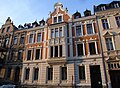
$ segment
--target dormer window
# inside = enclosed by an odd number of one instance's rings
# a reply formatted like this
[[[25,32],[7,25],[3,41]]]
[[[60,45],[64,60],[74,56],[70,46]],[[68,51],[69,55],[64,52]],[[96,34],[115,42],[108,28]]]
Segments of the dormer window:
[[[54,23],[57,23],[57,17],[54,17]]]
[[[119,6],[118,2],[117,4],[116,2],[114,5],[114,8],[118,8]]]
[[[62,20],[62,16],[58,16],[58,22],[61,22]]]
[[[102,6],[101,8],[102,12],[104,10],[106,10],[105,6]]]

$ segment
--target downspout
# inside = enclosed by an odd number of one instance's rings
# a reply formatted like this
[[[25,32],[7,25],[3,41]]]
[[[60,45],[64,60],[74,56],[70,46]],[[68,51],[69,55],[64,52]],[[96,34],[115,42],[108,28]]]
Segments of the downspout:
[[[96,16],[96,22],[98,29],[98,36],[100,41],[100,45],[102,57],[103,68],[104,72],[105,78],[106,87],[109,88],[108,85],[108,79],[106,70],[105,61],[104,55],[103,51],[102,42],[100,31],[99,25],[98,22],[98,16]]]

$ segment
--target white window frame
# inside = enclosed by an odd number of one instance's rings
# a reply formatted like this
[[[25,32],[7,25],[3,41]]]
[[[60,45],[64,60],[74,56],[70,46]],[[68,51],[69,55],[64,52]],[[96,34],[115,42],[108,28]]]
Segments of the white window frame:
[[[94,35],[95,33],[95,31],[93,23],[87,23],[85,24],[86,30],[86,34],[89,35]],[[88,34],[87,25],[88,24],[92,24],[92,29],[93,33],[92,34]]]
[[[28,61],[32,60],[32,57],[33,49],[27,49],[29,50],[25,50],[27,51],[26,56],[26,61]],[[31,56],[30,60],[27,60],[28,55],[28,51],[31,50]]]
[[[34,50],[34,60],[41,60],[41,48],[37,48],[35,49]],[[40,49],[40,54],[39,52],[40,56],[39,54],[39,59],[36,59],[36,50],[39,49]]]
[[[28,42],[29,44],[33,43],[34,41],[34,33],[32,33],[30,33],[28,37]],[[33,36],[33,38],[31,43],[29,42],[30,38],[30,35],[32,34]]]
[[[63,37],[63,27],[59,27],[58,31],[59,30],[59,37]],[[60,30],[62,30],[62,35],[60,36]],[[60,28],[62,28],[60,29]]]
[[[37,32],[36,35],[36,41],[37,43],[42,42],[42,32],[41,32]],[[41,38],[40,41],[37,41],[38,37],[38,34],[40,33],[41,34]]]
[[[118,3],[114,3],[114,7],[117,8],[119,7],[119,4]]]
[[[119,25],[120,23],[120,14],[119,16],[115,16],[115,19],[117,27],[119,27],[117,23],[116,17],[119,17]]]
[[[92,55],[96,55],[98,54],[97,41],[89,41],[88,44],[88,55],[91,55],[90,52],[89,43],[94,43],[95,45],[95,54]]]
[[[82,24],[78,25],[75,25],[75,36],[78,36],[78,37],[81,36],[83,36],[83,28]],[[79,36],[77,35],[76,30],[77,26],[81,26],[81,35],[79,35]]]
[[[102,11],[107,9],[106,8],[105,6],[101,6],[101,9]]]
[[[106,38],[111,38],[112,42],[111,40],[113,46],[113,50],[115,50],[115,45],[113,36],[111,37],[105,37],[105,44],[106,42]],[[106,44],[106,49],[107,51],[111,51],[112,50],[108,50],[107,47],[107,46]]]
[[[109,30],[111,28],[109,18],[104,18],[102,19],[101,18],[102,27],[104,30],[108,30],[106,29],[104,29],[103,25],[102,20],[104,20],[106,19],[108,24],[108,28]]]
[[[52,16],[52,24],[55,24],[54,21],[54,17],[57,17],[57,22],[56,23],[61,23],[58,21],[58,17],[61,16],[62,17],[62,21],[60,22],[63,22],[63,14],[57,14],[54,16]]]
[[[76,43],[76,56],[79,57],[78,55],[78,51],[77,46],[79,44],[83,44],[83,55],[81,56],[85,56],[85,47],[84,42],[78,42],[80,43]]]

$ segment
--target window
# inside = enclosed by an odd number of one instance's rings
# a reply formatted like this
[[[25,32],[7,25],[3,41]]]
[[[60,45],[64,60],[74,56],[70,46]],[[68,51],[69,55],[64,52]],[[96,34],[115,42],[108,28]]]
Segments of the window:
[[[81,25],[80,26],[76,26],[76,36],[82,36],[82,32]]]
[[[102,12],[104,10],[106,10],[106,8],[107,7],[103,6],[101,8]]]
[[[5,29],[6,28],[2,28],[1,34],[2,33],[3,33]]]
[[[118,8],[119,6],[118,2],[117,4],[116,2],[114,5],[115,8]]]
[[[51,38],[54,38],[54,29],[52,29],[51,32]]]
[[[93,42],[91,43],[89,43],[89,49],[90,55],[96,54],[96,50],[97,46],[95,49],[95,43]]]
[[[14,39],[14,44],[17,44],[17,36],[15,36]]]
[[[58,46],[55,46],[55,57],[58,57]]]
[[[62,16],[58,16],[58,22],[62,22]]]
[[[113,50],[113,45],[112,40],[113,39],[109,38],[104,39],[106,40],[106,44],[107,48],[108,51]]]
[[[26,35],[22,34],[20,40],[20,44],[24,44],[25,37],[24,36]]]
[[[7,78],[9,79],[11,75],[11,70],[13,69],[9,68],[8,67],[7,74]]]
[[[104,29],[109,29],[109,27],[107,19],[102,19],[102,25]]]
[[[92,24],[88,24],[86,25],[87,27],[87,34],[93,34]]]
[[[35,68],[34,71],[34,80],[38,80],[39,70],[39,68]]]
[[[60,37],[64,36],[62,34],[62,27],[60,27],[59,30],[60,34],[59,32],[59,37]]]
[[[41,33],[38,33],[37,36],[37,42],[40,42],[41,40]]]
[[[29,43],[33,43],[33,34],[30,34],[29,39]]]
[[[77,44],[77,50],[78,56],[83,56],[83,44]]]
[[[57,17],[54,17],[54,23],[57,23]]]
[[[35,59],[38,60],[40,57],[40,49],[36,49],[36,55]]]
[[[9,38],[6,38],[4,42],[4,47],[6,47],[9,43]]]
[[[51,46],[51,51],[50,54],[51,52],[51,57],[53,57],[53,46]]]
[[[120,16],[116,17],[115,16],[116,20],[117,26],[120,27]]]
[[[25,80],[29,80],[29,76],[30,70],[29,68],[25,70]]]
[[[81,80],[85,80],[85,66],[79,66],[79,79]]]
[[[60,57],[62,57],[62,45],[60,45]]]
[[[55,28],[55,37],[58,37],[58,28]]]
[[[49,68],[48,69],[48,80],[52,80],[53,78],[53,68],[51,67]]]
[[[10,26],[8,27],[7,28],[6,32],[9,32],[10,28]]]
[[[31,58],[31,50],[28,50],[27,56],[27,60],[30,60]]]
[[[22,54],[23,56],[22,51],[23,50],[19,50],[18,53],[18,60],[22,60],[22,56],[23,58]]]
[[[67,67],[61,67],[61,80],[67,80]]]

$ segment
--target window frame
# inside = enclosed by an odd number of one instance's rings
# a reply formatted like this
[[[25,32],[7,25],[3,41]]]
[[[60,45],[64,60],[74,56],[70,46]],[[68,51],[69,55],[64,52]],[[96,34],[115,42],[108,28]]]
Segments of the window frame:
[[[15,36],[14,37],[13,45],[14,43],[16,46],[18,39],[18,38],[19,37]]]
[[[27,61],[31,60],[32,56],[32,49],[28,49],[30,50],[27,50],[27,55],[26,59]],[[31,55],[28,55],[29,51],[31,51]],[[27,58],[30,57],[29,59]]]
[[[55,38],[55,34],[54,29],[51,29],[51,38]]]
[[[67,74],[68,76],[67,71],[67,67],[65,66],[63,67],[61,67],[61,80],[67,80]],[[64,72],[64,70],[65,70],[65,71]]]
[[[97,46],[96,47],[95,42],[90,42],[88,43],[89,51],[90,55],[96,55],[97,54],[96,50]],[[91,48],[90,45],[92,43],[94,43],[94,50],[95,52],[93,54],[92,50],[89,49]],[[93,48],[92,47],[92,49],[93,49]]]
[[[42,34],[43,33],[39,32],[37,34],[36,42],[40,42],[42,41]],[[39,37],[41,38],[39,39],[38,37]],[[37,35],[39,34],[40,36]],[[38,40],[39,40],[39,41],[38,41]]]
[[[120,27],[120,16],[116,16],[115,18],[117,26],[118,27]],[[119,19],[119,20],[118,21],[118,19]]]
[[[79,57],[80,56],[84,56],[84,54],[85,48],[84,50],[85,46],[84,48],[84,43],[77,43],[76,46],[77,56]],[[78,55],[78,45],[81,44],[82,44],[83,48],[82,51],[83,49],[83,55]]]
[[[28,38],[29,42],[29,43],[33,43],[34,41],[34,34],[29,34],[29,40]],[[31,39],[31,35],[33,35],[32,37]]]
[[[86,31],[87,35],[92,35],[96,32],[94,32],[94,28],[93,23],[87,23],[86,26]],[[88,25],[91,25],[91,30],[89,26],[89,29],[91,31],[88,31]],[[91,32],[92,30],[92,34]],[[88,34],[88,32],[89,32],[89,33]]]
[[[41,58],[41,48],[36,48],[35,50],[35,60],[40,60]],[[39,50],[39,58],[36,58],[37,54],[37,52],[36,51]]]
[[[34,75],[33,80],[36,80],[34,81],[38,80],[39,76],[39,68],[34,68]]]
[[[30,68],[25,68],[25,80],[29,80],[30,77],[29,77],[30,76]],[[27,71],[29,72],[27,73]],[[29,74],[28,74],[29,73]]]
[[[53,79],[53,67],[47,67],[47,74],[48,72],[47,76],[48,74],[47,79],[48,81],[52,81]]]
[[[20,39],[20,44],[24,44],[25,42],[25,34],[21,34]]]
[[[85,67],[83,64],[82,66],[78,66],[79,72],[79,80],[86,80],[86,76]],[[82,69],[82,73],[81,71]],[[81,68],[81,69],[80,70],[80,68]]]
[[[75,35],[78,36],[83,36],[83,28],[81,24],[79,25],[76,25],[75,28]],[[79,27],[80,26],[80,29],[81,33],[77,35],[77,27]]]
[[[6,32],[9,32],[10,28],[10,26],[8,26],[6,30]]]
[[[108,18],[104,18],[104,19],[101,19],[102,24],[102,28],[105,30],[110,29],[109,21]],[[104,20],[104,22],[102,21]]]
[[[63,37],[63,27],[59,27],[59,37]]]
[[[115,50],[114,45],[113,38],[111,37],[105,37],[106,48],[107,50],[108,51]],[[107,43],[106,39],[110,39],[112,40],[108,42],[109,44],[107,47]],[[109,43],[112,43],[112,47],[111,49],[111,44]],[[108,48],[109,45],[110,50]]]

